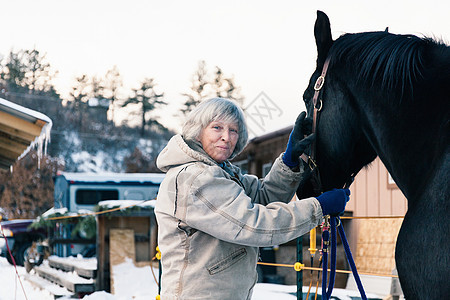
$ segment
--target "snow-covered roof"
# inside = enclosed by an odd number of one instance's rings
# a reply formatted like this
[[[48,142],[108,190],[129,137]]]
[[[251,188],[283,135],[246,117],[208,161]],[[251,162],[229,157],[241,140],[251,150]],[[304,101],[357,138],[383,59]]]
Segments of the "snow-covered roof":
[[[45,121],[47,123],[52,123],[51,119],[47,116],[41,113],[25,107],[21,106],[17,104],[4,99],[0,98],[0,109],[3,111],[8,112],[19,117],[31,122],[35,122],[38,119]]]
[[[45,115],[41,113],[0,98],[0,168],[7,169],[18,159],[26,155],[33,147],[37,148],[39,160],[46,149],[46,145],[50,138],[50,132],[52,125],[51,119]]]
[[[129,182],[139,182],[143,183],[147,182],[151,182],[155,184],[160,184],[166,175],[162,173],[112,173],[108,172],[102,173],[82,173],[66,172],[62,172],[57,175],[65,176],[66,180],[80,182],[114,182],[118,183]]]

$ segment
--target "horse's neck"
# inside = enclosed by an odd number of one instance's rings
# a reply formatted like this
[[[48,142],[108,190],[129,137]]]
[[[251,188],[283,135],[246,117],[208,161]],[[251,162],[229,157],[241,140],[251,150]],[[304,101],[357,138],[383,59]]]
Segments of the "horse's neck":
[[[366,135],[377,154],[383,162],[398,186],[408,199],[419,197],[431,179],[432,180],[434,170],[443,164],[442,159],[445,159],[445,154],[448,150],[446,138],[445,128],[437,129],[436,122],[430,119],[427,120],[423,113],[417,113],[412,110],[404,112],[398,112],[394,110],[384,109],[373,109],[372,111],[365,109],[367,124],[364,125]]]

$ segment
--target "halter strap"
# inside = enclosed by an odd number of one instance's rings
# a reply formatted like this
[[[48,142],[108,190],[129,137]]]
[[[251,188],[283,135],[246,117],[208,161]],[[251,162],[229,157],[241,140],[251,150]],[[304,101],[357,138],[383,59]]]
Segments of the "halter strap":
[[[317,129],[318,117],[318,113],[322,108],[322,100],[320,100],[318,108],[318,101],[323,85],[324,87],[325,79],[326,75],[330,61],[330,57],[327,57],[324,63],[321,74],[317,79],[314,88],[315,92],[313,98],[313,106],[314,104],[313,116],[312,133],[316,133]],[[322,191],[322,186],[318,167],[316,163],[316,141],[314,140],[311,145],[311,155],[309,156],[302,154],[301,157],[308,165],[313,173],[313,178],[311,179],[315,192],[320,194]]]
[[[318,118],[318,113],[322,108],[322,100],[319,101],[320,105],[318,108],[318,102],[321,91],[323,86],[324,86],[325,80],[326,75],[330,61],[330,57],[327,57],[323,66],[321,74],[317,79],[315,84],[314,87],[315,92],[313,98],[314,111],[313,112],[313,118],[312,133],[315,133],[317,128]],[[316,142],[314,141],[312,146],[312,150],[311,155],[314,160],[315,158],[315,146]]]

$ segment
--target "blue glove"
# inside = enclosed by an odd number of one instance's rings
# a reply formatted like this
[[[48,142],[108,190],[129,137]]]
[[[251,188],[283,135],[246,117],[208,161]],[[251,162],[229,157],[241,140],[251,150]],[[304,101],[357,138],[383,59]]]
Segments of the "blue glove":
[[[349,200],[350,190],[348,189],[333,189],[333,190],[325,192],[316,198],[319,202],[321,206],[324,215],[331,215],[336,216],[344,212],[346,204]]]
[[[291,168],[296,168],[299,164],[299,157],[311,143],[314,139],[316,135],[310,135],[305,138],[304,137],[305,134],[309,134],[311,131],[312,120],[309,118],[305,118],[307,113],[302,112],[297,118],[292,131],[290,135],[286,150],[282,158],[284,163]]]

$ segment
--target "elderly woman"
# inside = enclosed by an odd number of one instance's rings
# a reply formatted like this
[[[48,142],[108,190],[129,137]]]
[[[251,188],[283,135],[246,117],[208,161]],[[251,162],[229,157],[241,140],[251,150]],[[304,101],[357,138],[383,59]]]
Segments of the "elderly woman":
[[[304,170],[298,158],[315,137],[304,138],[305,113],[301,113],[295,124],[285,153],[278,158],[265,178],[260,180],[255,176],[242,174],[239,169],[228,161],[242,151],[247,142],[248,134],[242,110],[231,101],[223,98],[214,98],[202,103],[191,112],[182,128],[182,135],[175,135],[157,158],[157,166],[167,174],[160,187],[155,210],[159,228],[159,245],[162,255],[162,299],[250,299],[257,277],[258,247],[282,244],[306,233],[320,223],[324,214],[343,212],[349,194],[348,190],[334,190],[323,194],[317,198],[311,198],[290,202],[298,186]]]

